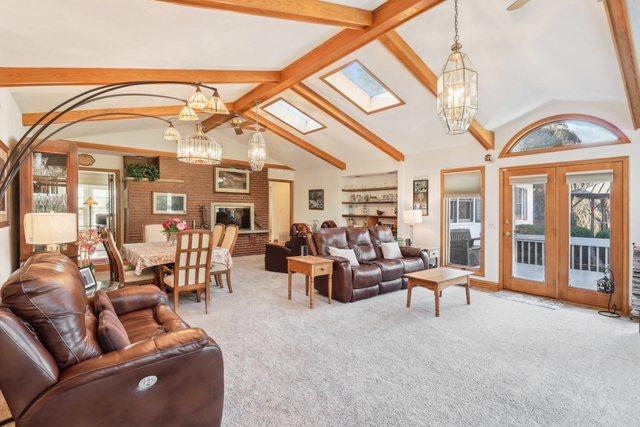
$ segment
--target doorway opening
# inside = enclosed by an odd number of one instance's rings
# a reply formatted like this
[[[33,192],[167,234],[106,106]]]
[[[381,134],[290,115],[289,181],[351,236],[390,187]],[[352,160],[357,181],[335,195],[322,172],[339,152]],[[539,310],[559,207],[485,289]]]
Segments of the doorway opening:
[[[287,180],[269,179],[269,218],[270,242],[283,245],[287,241],[289,237],[290,228],[293,222],[293,181]]]
[[[610,268],[616,284],[610,302],[625,312],[628,308],[628,158],[607,159],[571,162],[501,169],[501,281],[503,288],[606,309],[610,295],[598,292],[597,283]]]

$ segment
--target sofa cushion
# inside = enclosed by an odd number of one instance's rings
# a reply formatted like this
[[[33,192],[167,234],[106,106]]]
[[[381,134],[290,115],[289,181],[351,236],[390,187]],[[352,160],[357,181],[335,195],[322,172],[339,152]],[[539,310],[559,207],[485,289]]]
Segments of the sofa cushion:
[[[347,228],[347,239],[350,248],[354,249],[359,262],[365,262],[373,260],[377,258],[377,256],[367,228],[359,227]]]
[[[104,352],[110,352],[120,350],[131,344],[126,331],[124,327],[114,312],[106,309],[99,314],[98,334],[101,345]]]
[[[324,256],[329,256],[328,247],[344,248],[348,248],[349,246],[347,241],[346,230],[343,226],[339,228],[330,228],[320,229],[313,233],[314,239],[316,246],[317,255]]]
[[[111,311],[115,314],[116,313],[112,303],[106,292],[99,290],[95,293],[93,303],[94,308],[94,312],[98,317],[102,311],[107,310]]]
[[[379,259],[371,262],[373,264],[379,267],[381,271],[382,281],[388,281],[397,279],[402,277],[405,273],[404,265],[402,261],[397,259]]]
[[[402,254],[398,242],[381,242],[381,246],[383,257],[386,259],[398,259],[402,258]]]
[[[410,273],[423,270],[425,269],[425,265],[421,258],[417,257],[406,257],[401,260],[404,266],[404,273]]]
[[[356,267],[360,265],[356,257],[355,253],[353,249],[344,249],[329,247],[329,252],[331,256],[335,256],[340,257],[347,259],[352,267]]]
[[[39,339],[55,359],[59,367],[65,368],[85,360],[99,356],[102,352],[97,335],[97,318],[89,306],[84,287],[77,265],[70,258],[58,253],[42,253],[31,256],[23,265],[10,276],[3,286],[1,292],[3,302],[14,313],[34,329]]]
[[[378,284],[382,279],[382,275],[379,267],[375,265],[371,264],[362,264],[357,267],[352,267],[352,285],[354,289],[364,288]]]
[[[124,314],[119,317],[126,331],[130,341],[134,343],[166,333],[188,328],[188,325],[166,304],[158,304],[157,306]]]

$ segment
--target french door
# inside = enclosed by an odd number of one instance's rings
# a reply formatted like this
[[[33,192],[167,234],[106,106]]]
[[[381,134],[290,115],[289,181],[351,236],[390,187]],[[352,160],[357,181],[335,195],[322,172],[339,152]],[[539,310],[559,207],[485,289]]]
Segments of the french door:
[[[507,289],[599,307],[607,307],[609,295],[597,292],[597,281],[610,271],[617,284],[610,301],[619,308],[625,307],[626,283],[626,248],[625,188],[626,184],[625,161],[619,159],[522,168],[503,169],[502,254],[503,286]]]

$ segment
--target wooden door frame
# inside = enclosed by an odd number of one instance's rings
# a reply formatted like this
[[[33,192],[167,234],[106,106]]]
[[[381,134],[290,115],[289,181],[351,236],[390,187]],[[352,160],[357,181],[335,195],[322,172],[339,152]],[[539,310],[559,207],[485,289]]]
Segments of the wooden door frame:
[[[485,165],[467,167],[443,169],[440,172],[440,257],[442,266],[446,266],[450,265],[454,267],[463,269],[474,272],[474,276],[484,277],[485,273],[485,240],[486,204],[485,191],[486,187],[485,180]],[[444,178],[446,173],[455,173],[470,172],[473,171],[479,171],[481,174],[481,216],[482,214],[481,230],[480,269],[464,268],[455,264],[449,264],[445,262],[449,254],[445,251],[446,247],[447,238],[445,230],[445,222],[448,221],[447,210],[444,202],[445,198],[444,191]]]
[[[121,172],[117,169],[101,168],[83,167],[79,167],[79,172],[92,172],[113,173],[115,176],[115,182],[116,218],[116,243],[121,246],[123,241],[124,235],[124,231],[122,227],[121,200],[122,199],[121,195],[122,191],[121,184],[122,184],[121,177]],[[79,175],[78,178],[78,186],[79,184]]]
[[[290,212],[290,227],[294,222],[294,180],[268,178],[268,182],[276,182],[287,183],[289,184],[290,192],[289,208]]]
[[[499,284],[502,289],[504,282],[504,249],[502,237],[504,233],[504,178],[506,170],[514,170],[525,169],[535,167],[558,167],[595,164],[595,165],[612,162],[622,162],[622,196],[623,200],[622,219],[622,240],[621,244],[623,248],[622,276],[622,280],[617,282],[623,284],[622,295],[622,304],[621,311],[625,314],[629,314],[629,293],[630,289],[629,276],[629,258],[630,254],[629,249],[629,156],[619,156],[613,157],[560,162],[544,163],[540,164],[505,167],[499,169],[499,231],[500,235],[499,254]]]

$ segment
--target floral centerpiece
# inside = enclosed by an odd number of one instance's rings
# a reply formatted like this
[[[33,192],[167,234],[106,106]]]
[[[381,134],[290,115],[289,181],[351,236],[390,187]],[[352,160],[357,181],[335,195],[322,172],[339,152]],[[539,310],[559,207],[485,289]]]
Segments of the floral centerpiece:
[[[98,229],[94,228],[90,228],[85,231],[78,234],[78,239],[77,243],[80,251],[80,262],[81,266],[87,266],[93,267],[89,260],[91,255],[96,252],[96,246],[102,243],[103,239],[100,237],[100,233]]]
[[[172,218],[166,220],[162,223],[163,231],[167,237],[167,241],[171,242],[175,242],[176,238],[178,232],[188,230],[189,228],[187,222],[176,217]]]

